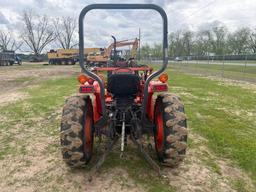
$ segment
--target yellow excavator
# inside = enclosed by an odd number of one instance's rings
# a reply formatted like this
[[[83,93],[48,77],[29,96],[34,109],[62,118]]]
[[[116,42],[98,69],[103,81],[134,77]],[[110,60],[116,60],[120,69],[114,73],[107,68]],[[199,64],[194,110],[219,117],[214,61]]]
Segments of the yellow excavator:
[[[49,64],[56,65],[56,64],[61,65],[67,65],[69,64],[74,65],[78,60],[79,54],[79,50],[74,48],[72,49],[59,49],[55,51],[56,50],[50,50],[47,54],[49,62]],[[90,54],[96,54],[100,53],[105,49],[99,48],[86,48],[85,47],[84,52],[85,57]]]
[[[115,49],[114,53],[116,52],[116,48],[119,47],[129,46],[132,45],[132,47],[130,51],[130,60],[131,58],[135,59],[137,55],[137,51],[139,44],[139,40],[140,39],[136,38],[133,40],[128,40],[116,41],[115,37],[113,35],[112,37],[114,40],[114,42],[110,44],[107,48],[104,49],[104,51],[98,54],[89,54],[86,59],[87,65],[89,65],[93,63],[96,64],[100,65],[103,64],[103,65],[106,64],[109,59],[111,59],[112,50]]]

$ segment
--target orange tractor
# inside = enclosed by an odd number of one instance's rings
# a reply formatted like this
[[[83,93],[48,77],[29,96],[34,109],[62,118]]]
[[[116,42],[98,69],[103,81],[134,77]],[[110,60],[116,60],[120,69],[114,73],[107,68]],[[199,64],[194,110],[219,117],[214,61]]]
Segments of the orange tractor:
[[[144,149],[143,136],[148,136],[154,138],[154,142],[155,150],[159,160],[163,165],[174,166],[179,164],[183,159],[185,155],[187,144],[187,130],[186,117],[184,113],[184,107],[179,97],[171,93],[167,93],[168,89],[168,75],[163,73],[167,66],[168,62],[167,48],[168,44],[167,23],[167,17],[165,12],[161,7],[151,4],[93,4],[86,7],[81,11],[79,19],[79,60],[82,73],[78,78],[80,84],[79,89],[80,95],[68,98],[63,109],[61,124],[61,148],[64,161],[72,167],[76,167],[83,166],[89,163],[94,153],[95,138],[107,137],[106,142],[105,150],[96,163],[96,170],[102,164],[115,143],[120,139],[120,154],[124,153],[128,138],[134,142],[150,165],[160,174],[160,167]],[[162,16],[163,24],[163,63],[160,69],[154,72],[151,67],[144,65],[140,65],[135,61],[131,62],[129,59],[125,61],[114,58],[114,64],[110,67],[96,67],[88,69],[84,67],[84,17],[89,11],[96,9],[151,9],[157,11]]]

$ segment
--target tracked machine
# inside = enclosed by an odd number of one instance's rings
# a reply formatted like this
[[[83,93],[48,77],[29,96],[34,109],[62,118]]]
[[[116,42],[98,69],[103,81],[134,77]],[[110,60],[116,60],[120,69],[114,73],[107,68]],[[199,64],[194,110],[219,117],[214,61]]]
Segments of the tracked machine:
[[[167,48],[168,44],[167,23],[167,17],[165,12],[161,7],[151,4],[94,4],[86,7],[81,11],[79,19],[79,60],[82,72],[78,77],[80,83],[79,90],[80,94],[67,99],[63,111],[61,123],[61,148],[64,161],[71,167],[79,167],[84,166],[90,162],[94,154],[95,146],[104,135],[105,149],[96,162],[93,170],[97,170],[104,161],[111,150],[118,140],[120,141],[120,151],[121,157],[125,152],[125,148],[128,138],[134,143],[150,165],[160,174],[160,167],[144,148],[144,136],[151,138],[154,142],[155,149],[159,162],[164,165],[171,166],[176,166],[182,161],[185,155],[187,144],[187,130],[186,117],[184,113],[184,107],[178,96],[172,93],[168,93],[168,75],[163,73],[167,66],[168,62]],[[140,65],[135,61],[128,60],[121,61],[114,57],[113,67],[96,67],[89,69],[84,66],[84,16],[90,11],[95,9],[148,9],[157,11],[161,15],[163,23],[163,61],[162,65],[155,73],[150,66]]]

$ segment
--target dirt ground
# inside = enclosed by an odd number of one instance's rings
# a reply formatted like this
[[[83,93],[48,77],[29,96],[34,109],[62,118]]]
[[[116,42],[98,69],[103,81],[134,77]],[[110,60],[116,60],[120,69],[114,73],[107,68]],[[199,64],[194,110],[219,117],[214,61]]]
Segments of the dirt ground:
[[[51,124],[51,122],[60,121],[61,109],[57,109],[48,119],[37,119],[35,125],[22,127],[18,122],[10,131],[15,134],[17,129],[23,129],[22,134],[17,135],[17,137],[24,137],[26,149],[29,153],[12,156],[8,154],[4,159],[0,159],[0,191],[5,192],[10,192],[17,191],[21,192],[44,191],[124,191],[143,191],[147,190],[147,184],[138,182],[130,176],[128,171],[119,166],[109,169],[105,169],[93,176],[92,182],[88,181],[89,174],[87,169],[72,170],[66,166],[62,160],[59,148],[59,137],[57,131],[48,135],[42,133],[40,129]],[[211,152],[206,146],[207,140],[190,131],[189,137],[194,141],[188,149],[187,157],[183,163],[177,168],[163,168],[163,173],[166,177],[158,180],[165,185],[170,186],[174,191],[191,192],[195,191],[199,192],[218,191],[222,192],[239,191],[238,185],[241,181],[248,191],[253,191],[253,186],[251,181],[247,174],[236,166],[235,166],[227,159],[221,159]],[[16,67],[0,67],[0,106],[9,104],[27,97],[22,91],[23,88],[38,84],[42,80],[73,75],[80,70],[76,67],[70,66],[63,66],[27,67],[21,68]],[[146,171],[142,174],[149,174],[154,175],[155,173]],[[11,141],[14,146],[18,145],[15,141]],[[4,116],[0,122],[4,120]],[[0,146],[3,147],[1,141]]]
[[[79,71],[78,69],[73,66],[49,66],[42,63],[35,64],[33,63],[24,63],[23,66],[2,66],[0,69],[0,94],[1,96],[0,105],[6,103],[15,101],[21,99],[25,97],[24,93],[20,92],[23,88],[38,84],[41,81],[48,79],[52,79],[65,76],[69,77]]]

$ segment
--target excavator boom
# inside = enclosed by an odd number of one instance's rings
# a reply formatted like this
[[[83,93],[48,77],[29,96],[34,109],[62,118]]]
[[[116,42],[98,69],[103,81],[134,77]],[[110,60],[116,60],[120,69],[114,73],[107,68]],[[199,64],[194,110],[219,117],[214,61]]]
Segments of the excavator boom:
[[[137,52],[139,41],[138,37],[137,39],[136,37],[133,41],[129,40],[125,40],[117,41],[115,46],[115,43],[111,43],[108,47],[104,49],[104,51],[102,55],[88,55],[87,58],[87,62],[107,62],[107,61],[110,57],[112,50],[115,47],[113,46],[119,47],[123,47],[132,45],[131,54],[131,58],[136,58]]]

